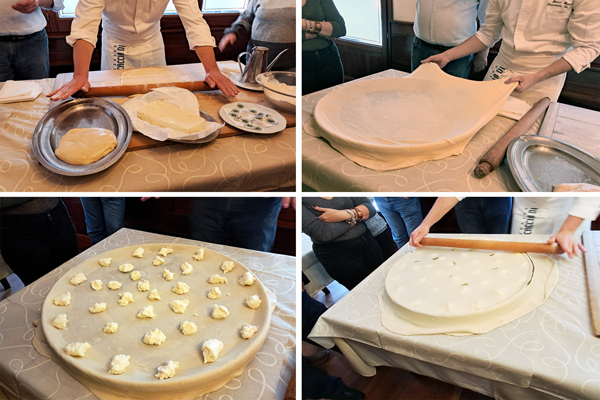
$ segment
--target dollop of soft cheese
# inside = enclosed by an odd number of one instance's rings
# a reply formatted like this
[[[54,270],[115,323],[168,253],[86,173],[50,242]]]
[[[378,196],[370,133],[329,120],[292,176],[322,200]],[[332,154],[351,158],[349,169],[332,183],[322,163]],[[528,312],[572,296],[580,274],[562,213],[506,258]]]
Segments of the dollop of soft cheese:
[[[156,316],[153,312],[153,307],[149,305],[148,306],[144,306],[137,315],[137,318],[144,319],[151,319],[156,317]]]
[[[142,258],[144,253],[144,249],[142,247],[138,247],[132,254],[132,256],[138,258]]]
[[[126,264],[120,265],[118,269],[120,269],[118,270],[124,273],[127,273],[133,270],[134,268],[135,267],[131,264],[127,263]]]
[[[123,292],[125,293],[119,293],[119,305],[121,306],[125,306],[133,302],[133,298],[132,293],[128,292]]]
[[[147,292],[149,289],[149,281],[147,280],[143,280],[137,283],[137,290],[141,292]]]
[[[164,333],[158,329],[154,329],[153,331],[150,331],[146,333],[143,339],[143,343],[150,345],[154,345],[159,346],[163,344],[166,339],[166,335],[164,335]]]
[[[92,314],[104,312],[106,310],[106,306],[107,306],[105,302],[100,302],[102,303],[97,303],[92,307],[89,308],[90,313],[94,313]]]
[[[187,293],[190,291],[190,287],[186,284],[182,282],[178,282],[175,287],[173,287],[172,291],[177,294],[182,295]]]
[[[123,374],[128,366],[131,365],[129,361],[130,357],[129,355],[124,355],[120,354],[122,355],[115,355],[112,359],[110,366],[109,373],[112,374],[116,375]]]
[[[183,262],[185,263],[181,265],[182,274],[185,275],[190,275],[193,270],[193,266],[187,262]]]
[[[212,316],[213,319],[224,319],[228,317],[229,313],[228,309],[224,306],[215,305],[213,309]]]
[[[134,281],[136,281],[140,279],[141,277],[141,273],[138,271],[132,271],[130,275],[131,279]]]
[[[163,269],[163,276],[165,279],[165,280],[169,281],[173,280],[174,274],[175,273],[171,272],[167,269]]]
[[[91,286],[94,291],[98,291],[103,289],[103,284],[101,280],[95,280],[90,282]]]
[[[111,323],[108,323],[104,326],[103,331],[105,333],[116,333],[118,329],[118,323],[114,322],[109,322]]]
[[[64,329],[69,321],[68,322],[67,315],[68,314],[60,314],[53,320],[52,324],[55,328],[60,329]]]
[[[157,266],[165,264],[165,262],[164,258],[160,257],[161,256],[156,256],[156,257],[153,262],[153,266]]]
[[[76,286],[84,282],[85,281],[87,281],[87,279],[83,273],[79,273],[70,279],[69,283],[72,285]]]
[[[181,332],[185,335],[192,335],[196,333],[197,331],[197,327],[195,323],[193,322],[185,321],[181,323],[180,328]]]
[[[217,287],[215,288],[211,288],[207,296],[210,299],[217,299],[221,297],[221,292],[219,288]]]
[[[208,282],[212,284],[219,284],[224,283],[222,284],[227,284],[227,279],[224,277],[217,275],[219,274],[214,274],[209,278]]]
[[[248,324],[244,324],[244,325],[240,333],[243,339],[248,339],[254,336],[257,331],[258,331],[258,327]]]
[[[221,266],[222,271],[225,273],[232,271],[235,266],[234,262],[232,261],[224,261]]]
[[[113,280],[114,281],[110,281],[107,286],[111,290],[117,290],[121,288],[121,283]]]
[[[112,260],[112,258],[105,258],[98,260],[98,264],[103,267],[107,267],[111,264]]]
[[[58,306],[65,306],[70,304],[71,302],[71,297],[70,292],[65,293],[67,294],[63,294],[58,296],[53,299],[53,303]]]
[[[203,353],[204,363],[210,363],[216,361],[220,352],[222,351],[223,347],[223,343],[216,339],[211,339],[204,341],[201,349]]]
[[[183,314],[189,304],[189,300],[185,299],[186,300],[175,300],[170,303],[170,306],[173,311],[178,314]]]
[[[159,256],[165,257],[173,253],[175,251],[169,246],[167,247],[163,247],[158,253]]]
[[[150,300],[157,300],[155,301],[161,300],[161,296],[158,294],[157,289],[154,289],[149,293],[148,298]]]
[[[197,261],[201,261],[204,259],[205,253],[204,248],[199,248],[193,256],[193,258]]]
[[[243,286],[251,286],[254,282],[256,278],[255,277],[251,272],[245,272],[239,279],[239,284]]]
[[[172,377],[175,376],[176,371],[179,367],[179,363],[177,362],[172,361],[168,361],[168,363],[164,365],[157,368],[158,372],[155,376],[156,378],[161,379],[167,379]]]
[[[246,305],[250,308],[255,310],[259,308],[262,302],[258,295],[254,295],[249,297],[246,299]]]
[[[91,348],[91,345],[87,342],[76,342],[68,344],[64,348],[65,352],[69,355],[75,357],[84,357],[86,352]]]

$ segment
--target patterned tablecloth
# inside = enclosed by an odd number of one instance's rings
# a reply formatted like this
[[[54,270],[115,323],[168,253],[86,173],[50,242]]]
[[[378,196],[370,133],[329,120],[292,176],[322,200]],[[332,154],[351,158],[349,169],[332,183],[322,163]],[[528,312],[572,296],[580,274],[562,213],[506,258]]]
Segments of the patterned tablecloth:
[[[42,80],[43,92],[35,101],[19,103],[0,104],[0,172],[2,176],[0,183],[0,191],[69,192],[162,191],[264,191],[296,186],[296,128],[288,128],[281,132],[271,135],[247,134],[219,139],[207,144],[194,145],[184,144],[128,152],[111,168],[91,176],[71,177],[55,174],[39,164],[32,151],[33,132],[38,122],[48,110],[49,100],[43,95],[51,92],[55,79]]]
[[[582,256],[570,260],[564,256],[555,256],[559,270],[559,281],[554,291],[544,304],[534,311],[504,326],[485,334],[460,337],[441,335],[404,336],[393,333],[382,327],[378,296],[383,287],[387,273],[395,262],[412,249],[406,245],[353,290],[322,315],[309,337],[327,347],[332,347],[334,338],[341,338],[351,347],[346,356],[359,360],[353,365],[367,369],[381,365],[398,367],[420,374],[430,376],[501,399],[600,399],[600,340],[592,335],[583,262]],[[508,235],[477,235],[478,239],[495,239],[534,242],[546,242],[547,236],[542,235],[522,236]],[[469,237],[474,235],[431,235],[441,237]]]
[[[496,170],[483,179],[476,178],[472,172],[477,165],[480,157],[509,130],[517,122],[507,118],[496,116],[475,135],[460,155],[434,161],[430,161],[406,168],[380,172],[365,168],[353,162],[333,148],[325,140],[307,134],[304,129],[310,129],[314,121],[312,114],[318,101],[336,87],[306,95],[302,97],[303,121],[302,148],[302,183],[320,191],[332,191],[397,192],[488,192],[521,191],[512,176],[506,161]],[[359,79],[361,80],[401,77],[407,76],[407,73],[391,69]],[[540,125],[538,120],[527,134],[536,134]]]
[[[40,318],[42,304],[46,295],[57,280],[74,266],[95,255],[120,247],[148,243],[173,243],[198,245],[202,242],[126,229],[121,230],[94,246],[0,303],[0,398],[3,393],[9,399],[97,399],[91,392],[68,374],[53,361],[39,354],[32,345],[35,328],[32,322]],[[204,247],[226,254],[247,266],[264,284],[276,294],[278,305],[274,312],[269,334],[257,356],[248,365],[241,376],[231,381],[222,389],[202,396],[202,400],[227,400],[247,398],[268,400],[282,398],[295,367],[296,297],[295,258],[291,257],[218,245],[202,243]]]

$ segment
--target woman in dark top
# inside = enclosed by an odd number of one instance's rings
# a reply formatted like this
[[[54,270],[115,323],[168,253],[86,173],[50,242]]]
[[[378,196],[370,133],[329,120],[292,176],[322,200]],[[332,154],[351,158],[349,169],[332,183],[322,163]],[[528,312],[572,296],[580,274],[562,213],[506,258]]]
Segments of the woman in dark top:
[[[339,13],[332,0],[302,0],[302,80],[302,90],[304,95],[343,83],[344,75],[341,59],[337,47],[331,38],[346,36],[346,29],[344,20]]]
[[[351,290],[363,280],[381,264],[384,260],[381,250],[364,222],[369,217],[375,215],[376,211],[367,198],[363,197],[353,198],[308,198],[304,197],[302,205],[302,231],[312,238],[314,253],[329,275],[347,288]]]

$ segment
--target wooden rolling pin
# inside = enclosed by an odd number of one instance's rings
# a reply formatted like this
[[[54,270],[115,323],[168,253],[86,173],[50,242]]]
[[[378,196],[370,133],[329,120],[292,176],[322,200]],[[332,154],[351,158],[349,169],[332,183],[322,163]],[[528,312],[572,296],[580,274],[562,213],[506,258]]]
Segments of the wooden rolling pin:
[[[514,242],[509,242],[489,240],[476,240],[462,239],[440,238],[432,238],[424,237],[420,243],[424,246],[450,247],[459,248],[487,250],[505,251],[509,252],[557,254],[561,254],[564,252],[558,244]]]
[[[87,92],[79,91],[72,95],[76,98],[89,97],[107,97],[128,96],[136,94],[145,94],[151,92],[153,89],[161,87],[178,87],[190,90],[191,91],[207,91],[214,90],[204,81],[190,81],[186,82],[158,83],[147,84],[125,85],[118,86],[92,87]]]
[[[498,167],[503,161],[506,154],[507,148],[511,141],[517,137],[525,135],[539,117],[545,112],[551,101],[548,97],[544,97],[535,104],[509,131],[494,145],[482,156],[477,167],[475,168],[474,173],[475,177],[482,179]]]

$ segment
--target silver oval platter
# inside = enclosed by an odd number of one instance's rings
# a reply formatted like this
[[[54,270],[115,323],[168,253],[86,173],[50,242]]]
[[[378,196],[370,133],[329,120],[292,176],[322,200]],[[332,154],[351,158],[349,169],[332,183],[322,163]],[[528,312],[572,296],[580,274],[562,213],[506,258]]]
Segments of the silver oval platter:
[[[127,148],[132,136],[132,125],[128,115],[122,107],[112,101],[101,98],[84,98],[65,102],[51,110],[42,117],[35,129],[33,136],[33,152],[36,158],[44,167],[60,175],[73,176],[82,176],[96,173],[108,168],[119,160]],[[94,127],[108,129],[115,133],[117,140],[117,145],[115,149],[99,161],[88,165],[71,165],[57,158],[54,154],[60,140],[70,129]]]
[[[219,136],[221,129],[219,129],[211,134],[203,138],[195,140],[185,140],[173,138],[169,138],[168,140],[180,143],[195,144],[199,144],[212,142],[214,140]],[[203,118],[208,122],[217,122],[215,118],[204,112],[199,109],[199,115]]]
[[[584,151],[565,142],[544,136],[528,135],[514,139],[510,144],[507,151],[507,158],[512,175],[521,189],[530,192],[552,192],[554,185],[566,183],[587,183],[600,186],[600,159]]]

